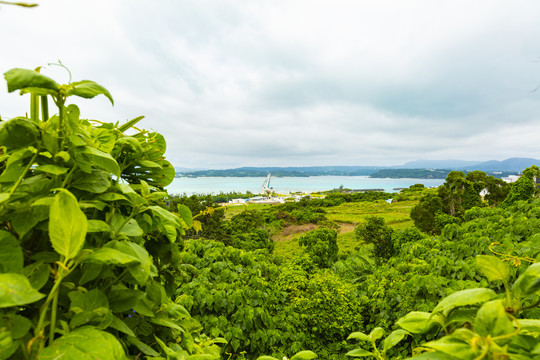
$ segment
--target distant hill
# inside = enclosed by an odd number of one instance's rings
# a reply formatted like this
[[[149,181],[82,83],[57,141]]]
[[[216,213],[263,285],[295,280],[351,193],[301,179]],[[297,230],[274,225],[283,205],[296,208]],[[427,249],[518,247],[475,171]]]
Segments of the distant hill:
[[[414,161],[408,162],[400,166],[396,166],[399,168],[408,169],[462,169],[466,167],[473,167],[482,162],[478,161],[451,160],[450,160],[418,160]]]
[[[176,171],[176,176],[197,177],[266,177],[269,172],[276,177],[303,177],[327,175],[342,176],[366,176],[376,172],[383,167],[363,166],[316,166],[312,167],[245,167],[232,169],[218,170],[186,171]]]
[[[408,162],[399,166],[322,166],[300,167],[247,167],[219,170],[200,170],[176,168],[176,176],[197,177],[266,177],[269,172],[276,177],[302,177],[332,175],[337,176],[363,176],[401,178],[445,178],[447,173],[452,170],[467,171],[479,170],[499,176],[506,176],[510,173],[517,173],[533,165],[540,165],[540,160],[529,158],[511,158],[501,161],[494,160],[482,162],[457,160],[419,160]]]
[[[531,158],[511,158],[501,161],[493,160],[480,163],[473,166],[468,166],[463,168],[463,170],[478,170],[486,172],[501,171],[515,172],[519,172],[533,165],[540,166],[540,160]]]

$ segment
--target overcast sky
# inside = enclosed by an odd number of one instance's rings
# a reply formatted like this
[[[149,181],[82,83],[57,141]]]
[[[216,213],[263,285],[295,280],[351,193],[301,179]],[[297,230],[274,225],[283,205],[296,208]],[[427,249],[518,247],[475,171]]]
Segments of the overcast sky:
[[[454,0],[334,0],[330,1],[302,0],[279,1],[240,0],[222,1],[190,0],[145,1],[135,0],[35,0],[41,5],[31,9],[0,5],[0,72],[16,67],[31,68],[46,66],[42,72],[63,84],[69,81],[67,73],[58,67],[46,65],[59,60],[71,70],[74,80],[91,79],[108,88],[115,100],[114,108],[105,97],[72,101],[80,105],[82,117],[114,122],[145,115],[141,127],[163,133],[168,143],[167,158],[177,167],[200,168],[226,168],[246,166],[392,165],[420,159],[503,160],[510,157],[540,157],[540,90],[534,91],[540,83],[540,1]],[[7,93],[5,83],[0,88],[0,116],[5,119],[27,113],[29,98]]]

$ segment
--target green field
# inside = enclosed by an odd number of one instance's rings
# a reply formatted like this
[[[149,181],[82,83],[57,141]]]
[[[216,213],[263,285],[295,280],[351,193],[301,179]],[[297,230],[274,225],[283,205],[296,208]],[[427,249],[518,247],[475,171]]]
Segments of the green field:
[[[338,206],[332,207],[326,209],[326,216],[330,219],[340,224],[340,233],[337,240],[340,254],[344,254],[366,247],[355,238],[354,230],[355,226],[369,216],[379,216],[384,218],[387,225],[398,229],[413,226],[413,222],[410,218],[411,209],[417,204],[417,201],[407,201],[392,203],[391,204],[384,201],[378,201],[374,202],[363,202],[345,203]],[[315,227],[313,226],[294,227],[291,232],[286,229],[282,233],[274,235],[275,245],[274,254],[282,256],[286,258],[300,254],[302,250],[298,243],[298,238],[308,231]]]

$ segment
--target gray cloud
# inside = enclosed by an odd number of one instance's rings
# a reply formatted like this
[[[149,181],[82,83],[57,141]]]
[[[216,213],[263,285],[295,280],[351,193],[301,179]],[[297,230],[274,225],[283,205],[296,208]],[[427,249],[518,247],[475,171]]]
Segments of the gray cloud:
[[[85,117],[121,122],[145,114],[142,126],[165,134],[168,144],[167,156],[175,165],[187,167],[210,167],[314,165],[391,165],[421,158],[502,159],[514,156],[540,157],[534,138],[540,131],[540,92],[531,92],[540,82],[540,49],[536,41],[540,36],[540,4],[531,0],[511,4],[504,1],[456,1],[444,3],[425,0],[361,2],[304,0],[280,4],[270,1],[251,2],[194,0],[149,2],[137,0],[94,1],[90,4],[61,0],[42,4],[34,10],[0,7],[0,29],[4,35],[0,40],[3,51],[0,63],[3,72],[13,67],[30,68],[60,59],[71,69],[75,80],[88,78],[107,86],[116,100],[113,108],[103,99],[76,101]],[[28,99],[6,94],[4,86],[0,93],[0,116],[11,117],[27,111]],[[66,82],[66,73],[53,66],[43,71]]]

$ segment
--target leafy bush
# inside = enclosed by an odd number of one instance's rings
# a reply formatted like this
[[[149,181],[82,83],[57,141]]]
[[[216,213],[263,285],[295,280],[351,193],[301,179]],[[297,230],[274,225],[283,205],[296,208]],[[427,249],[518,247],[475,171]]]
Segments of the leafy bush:
[[[277,286],[276,282],[281,273],[280,267],[269,261],[264,253],[248,252],[227,246],[220,242],[187,240],[183,252],[179,253],[183,284],[178,288],[179,300],[204,327],[206,333],[216,337],[224,337],[229,343],[223,347],[222,353],[240,356],[243,352],[248,359],[253,359],[260,355],[273,353],[278,355],[302,350],[307,336],[299,330],[301,319],[289,302],[287,293]]]
[[[321,270],[309,275],[304,269],[292,266],[284,269],[277,281],[279,288],[288,293],[290,303],[296,313],[300,314],[302,320],[299,326],[302,332],[308,337],[306,346],[317,352],[322,348],[333,346],[335,352],[339,352],[344,346],[343,341],[352,330],[362,327],[363,320],[362,315],[363,307],[362,303],[367,300],[359,297],[355,287],[329,270]]]
[[[79,109],[74,105],[65,106],[68,96],[89,98],[103,94],[112,102],[111,94],[100,85],[88,80],[61,85],[34,70],[14,69],[5,73],[9,92],[20,90],[31,95],[30,118],[18,117],[0,123],[0,162],[3,170],[0,177],[0,282],[4,290],[0,290],[0,358],[33,359],[78,358],[87,353],[95,358],[120,359],[145,355],[157,357],[173,354],[178,357],[206,353],[208,358],[217,358],[219,349],[200,333],[200,328],[185,308],[174,302],[172,291],[176,288],[175,269],[171,266],[182,235],[193,222],[189,211],[182,207],[179,215],[169,212],[159,203],[168,194],[161,189],[174,179],[174,169],[164,157],[166,142],[160,134],[142,131],[130,136],[124,133],[143,118],[136,118],[122,125],[98,122],[98,126],[80,117]],[[58,108],[58,114],[49,117],[47,104],[50,96]],[[42,106],[41,119],[38,107],[40,101]]]
[[[338,258],[337,231],[326,228],[319,228],[308,232],[304,235],[300,237],[298,241],[301,246],[305,247],[305,251],[310,257],[315,265],[321,268],[329,268]]]

